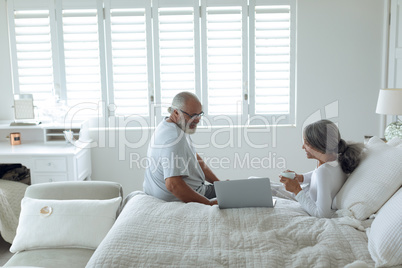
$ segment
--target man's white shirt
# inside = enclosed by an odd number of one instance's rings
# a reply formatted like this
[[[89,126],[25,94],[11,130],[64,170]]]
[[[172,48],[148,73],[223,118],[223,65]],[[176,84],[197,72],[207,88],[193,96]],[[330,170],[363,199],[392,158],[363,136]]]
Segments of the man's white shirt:
[[[167,122],[165,118],[157,127],[152,137],[149,145],[147,154],[148,164],[145,172],[145,176],[143,186],[144,192],[151,195],[166,201],[179,201],[171,192],[167,190],[165,183],[166,178],[177,176],[182,176],[188,186],[203,196],[205,193],[205,176],[199,164],[196,153],[190,135],[185,133],[174,123]]]

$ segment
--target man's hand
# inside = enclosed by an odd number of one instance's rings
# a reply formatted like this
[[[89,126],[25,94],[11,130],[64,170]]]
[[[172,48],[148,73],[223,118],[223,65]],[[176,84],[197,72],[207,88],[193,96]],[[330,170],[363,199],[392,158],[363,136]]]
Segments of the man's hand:
[[[197,154],[196,153],[197,159],[202,170],[205,176],[206,181],[207,181],[213,184],[214,181],[219,181],[219,180],[209,167],[206,164],[201,157]]]
[[[214,205],[218,205],[218,202],[216,198],[209,200],[210,201],[210,205],[213,206]]]
[[[215,204],[205,197],[201,195],[188,186],[184,180],[183,181],[182,176],[173,176],[175,177],[170,177],[165,179],[165,183],[167,190],[168,190],[179,199],[184,202],[186,203],[191,202],[195,202],[202,203],[208,205],[213,205]],[[217,205],[217,200],[216,203]]]

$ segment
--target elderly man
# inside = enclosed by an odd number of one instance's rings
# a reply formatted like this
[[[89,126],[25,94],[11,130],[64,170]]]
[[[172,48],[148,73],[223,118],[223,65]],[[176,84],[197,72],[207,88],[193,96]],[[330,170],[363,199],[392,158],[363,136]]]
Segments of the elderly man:
[[[202,106],[197,96],[189,92],[181,92],[175,96],[172,102],[172,106],[168,109],[170,116],[165,118],[157,127],[151,139],[147,153],[149,164],[146,170],[143,187],[145,193],[167,201],[197,202],[209,205],[217,204],[216,200],[209,200],[216,197],[213,182],[219,180],[204,162],[194,149],[190,135],[194,133],[202,115]],[[205,181],[212,183],[206,186]]]

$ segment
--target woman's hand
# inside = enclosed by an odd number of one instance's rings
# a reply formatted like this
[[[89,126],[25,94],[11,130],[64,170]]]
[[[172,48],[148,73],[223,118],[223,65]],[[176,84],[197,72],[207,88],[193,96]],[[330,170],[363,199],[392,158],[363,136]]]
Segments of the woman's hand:
[[[298,174],[295,172],[291,170],[287,170],[283,172],[291,172],[295,173],[295,180],[296,180],[300,183],[302,183],[304,180],[304,176],[302,174]]]
[[[280,182],[284,184],[286,190],[295,194],[296,196],[302,189],[297,179],[290,179],[282,176],[278,176],[280,177]]]
[[[300,183],[302,183],[304,180],[304,176],[301,174],[295,174],[295,180],[296,180]]]

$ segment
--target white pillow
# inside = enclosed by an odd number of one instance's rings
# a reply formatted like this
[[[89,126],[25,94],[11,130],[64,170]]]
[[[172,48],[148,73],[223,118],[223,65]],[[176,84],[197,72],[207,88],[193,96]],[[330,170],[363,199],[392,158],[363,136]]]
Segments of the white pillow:
[[[368,248],[371,255],[376,264],[376,267],[381,266],[386,266],[401,265],[402,263],[402,209],[402,187],[380,210],[373,222],[370,228],[367,229],[368,241]]]
[[[379,137],[372,137],[366,145],[367,150],[364,157],[358,167],[352,173],[334,199],[333,203],[333,207],[338,209],[349,210],[358,220],[364,220],[377,211],[402,185],[402,139],[396,138],[385,144]]]
[[[116,216],[116,212],[121,202],[121,197],[105,200],[55,200],[35,199],[24,197],[21,203],[21,212],[15,238],[11,247],[10,252],[14,253],[25,250],[44,248],[81,248],[96,249],[114,223]]]

